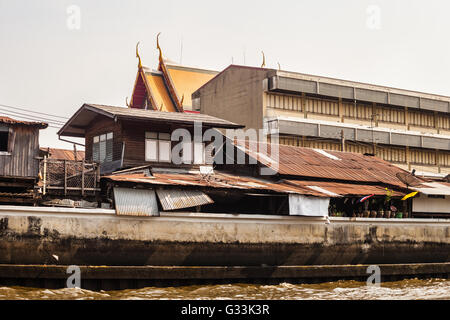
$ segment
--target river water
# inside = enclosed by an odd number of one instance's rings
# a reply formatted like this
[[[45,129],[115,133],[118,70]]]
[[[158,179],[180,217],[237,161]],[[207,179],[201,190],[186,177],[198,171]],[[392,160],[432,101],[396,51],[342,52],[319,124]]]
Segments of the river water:
[[[91,291],[77,288],[51,289],[16,287],[0,287],[0,299],[16,300],[21,299],[46,300],[62,299],[71,300],[87,300],[98,299],[105,300],[128,299],[180,299],[184,300],[209,299],[223,299],[250,300],[254,299],[265,300],[281,300],[285,299],[292,300],[302,299],[315,300],[327,300],[331,299],[348,300],[412,300],[417,299],[450,300],[450,279],[432,279],[424,280],[410,279],[401,281],[382,283],[379,287],[369,286],[362,282],[352,281],[341,281],[318,284],[295,284],[283,283],[276,285],[237,284],[206,285],[162,288],[152,287],[137,289],[110,291]]]

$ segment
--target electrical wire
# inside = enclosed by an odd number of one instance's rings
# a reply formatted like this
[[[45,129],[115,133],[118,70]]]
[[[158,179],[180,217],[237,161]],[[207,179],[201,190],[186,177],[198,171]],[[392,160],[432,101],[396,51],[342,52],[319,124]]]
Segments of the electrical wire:
[[[9,116],[12,116],[20,118],[20,117],[30,119],[28,120],[40,121],[45,122],[51,124],[63,126],[65,123],[60,121],[44,118],[39,117],[32,115],[28,115],[23,113],[8,111],[10,110],[5,110],[0,107],[0,114],[5,114]]]
[[[67,120],[70,118],[61,116],[50,114],[34,111],[28,109],[11,106],[10,105],[0,104],[1,108],[2,107],[19,110],[22,111],[30,112],[42,115],[47,116],[58,118],[65,120]]]

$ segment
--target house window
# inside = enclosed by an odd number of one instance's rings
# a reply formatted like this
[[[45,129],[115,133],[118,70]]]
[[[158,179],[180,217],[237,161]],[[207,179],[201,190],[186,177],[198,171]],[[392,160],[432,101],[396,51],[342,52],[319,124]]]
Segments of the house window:
[[[205,162],[205,145],[204,143],[196,142],[184,142],[182,152],[182,159],[184,164],[204,164]]]
[[[145,132],[145,161],[171,162],[171,137],[169,133]]]
[[[8,152],[9,130],[9,128],[7,127],[0,127],[0,152]]]
[[[101,135],[93,137],[93,161],[101,163],[106,162],[111,162],[113,159],[113,133],[111,132],[106,134]]]

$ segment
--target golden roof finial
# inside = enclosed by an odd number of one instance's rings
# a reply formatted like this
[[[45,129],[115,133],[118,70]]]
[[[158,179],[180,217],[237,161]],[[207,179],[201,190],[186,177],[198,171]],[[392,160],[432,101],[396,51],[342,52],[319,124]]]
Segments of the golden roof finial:
[[[126,97],[126,105],[127,107],[131,107],[130,103],[129,105],[128,102],[128,97]]]
[[[263,51],[260,52],[262,52],[263,60],[261,67],[262,68],[264,68],[266,66],[265,59],[265,55]]]
[[[281,66],[279,62],[277,62],[278,66],[278,70],[281,70]]]
[[[159,58],[160,62],[163,62],[163,57],[161,48],[159,44],[159,37],[161,33],[160,31],[157,35],[157,48],[159,51]]]
[[[137,42],[136,47],[136,57],[137,57],[139,61],[138,66],[140,68],[142,68],[142,65],[140,56],[138,50],[138,46],[140,42]]]
[[[183,93],[180,103],[181,107],[183,105],[184,97],[184,93]]]

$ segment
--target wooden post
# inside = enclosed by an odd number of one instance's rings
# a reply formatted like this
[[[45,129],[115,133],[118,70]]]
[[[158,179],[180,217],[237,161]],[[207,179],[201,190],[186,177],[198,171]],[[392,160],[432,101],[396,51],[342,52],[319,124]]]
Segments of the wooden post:
[[[83,158],[82,163],[82,168],[81,185],[81,191],[83,197],[84,195],[85,179],[85,174],[84,170],[85,166],[85,161]]]
[[[68,194],[67,193],[67,163],[65,159],[64,161],[64,195]]]
[[[44,156],[44,161],[43,176],[44,174],[43,179],[43,195],[47,194],[46,193],[46,186],[47,170],[47,156]]]

